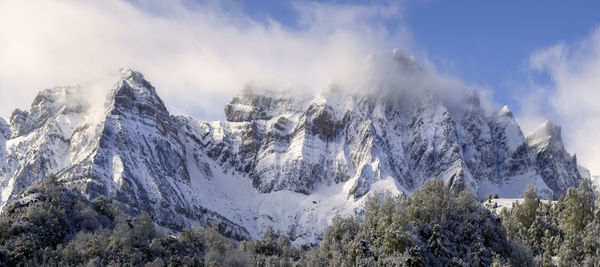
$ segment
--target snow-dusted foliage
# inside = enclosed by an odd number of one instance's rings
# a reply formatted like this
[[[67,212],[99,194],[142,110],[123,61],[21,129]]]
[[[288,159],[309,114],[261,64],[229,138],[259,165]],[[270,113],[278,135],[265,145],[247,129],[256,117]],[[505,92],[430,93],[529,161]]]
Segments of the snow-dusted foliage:
[[[0,265],[53,266],[91,265],[95,266],[134,265],[165,266],[364,266],[532,266],[596,266],[600,261],[598,234],[600,207],[596,203],[589,181],[583,181],[578,189],[569,189],[566,196],[555,202],[542,202],[532,188],[526,191],[523,203],[517,203],[497,215],[483,206],[469,188],[457,193],[441,180],[428,181],[408,197],[373,195],[368,198],[363,214],[346,217],[335,217],[327,228],[319,245],[300,247],[294,246],[285,233],[278,233],[269,226],[260,239],[235,242],[223,236],[217,227],[209,228],[198,226],[183,229],[177,233],[166,233],[154,223],[151,215],[143,212],[136,218],[132,218],[103,196],[89,200],[76,190],[66,187],[64,183],[53,177],[40,182],[36,182],[10,201],[0,216]]]
[[[519,248],[510,242],[500,219],[480,204],[468,188],[458,193],[451,191],[440,179],[425,183],[422,189],[415,190],[407,199],[375,196],[368,200],[364,217],[336,218],[325,232],[324,238],[317,250],[321,265],[339,266],[489,266],[494,262],[504,263],[511,262],[517,266],[524,266],[531,262],[532,258],[523,260],[519,256]]]
[[[523,243],[531,248],[538,266],[597,266],[600,262],[600,242],[598,235],[600,228],[600,207],[595,196],[590,180],[582,180],[578,188],[570,188],[565,196],[554,202],[542,202],[532,188],[528,189],[522,203],[515,202],[510,209],[503,209],[501,213],[502,219],[512,241]]]
[[[90,200],[76,191],[70,189],[54,177],[32,185],[17,199],[8,204],[4,212],[0,215],[0,266],[138,266],[147,264],[154,266],[199,266],[217,263],[223,266],[249,266],[249,261],[247,256],[236,248],[234,243],[223,236],[214,228],[193,227],[185,229],[176,236],[164,232],[153,223],[152,218],[148,213],[142,212],[138,218],[131,218],[103,196]]]
[[[481,205],[469,189],[458,193],[454,192],[440,180],[428,182],[406,199],[389,196],[373,196],[368,199],[364,216],[336,217],[325,232],[323,240],[319,246],[301,248],[295,247],[285,235],[279,234],[269,226],[260,239],[236,243],[223,237],[215,228],[204,228],[200,226],[185,228],[177,234],[167,234],[153,224],[151,216],[143,211],[138,218],[132,218],[102,196],[90,201],[78,192],[68,188],[54,177],[31,186],[19,198],[12,201],[0,216],[0,265],[28,265],[65,266],[82,265],[105,266],[109,265],[192,266],[377,266],[385,265],[404,266],[443,266],[452,265],[473,266],[489,266],[495,262],[505,263],[510,262],[521,267],[531,261],[531,257],[522,259],[517,248],[509,240],[499,218]]]

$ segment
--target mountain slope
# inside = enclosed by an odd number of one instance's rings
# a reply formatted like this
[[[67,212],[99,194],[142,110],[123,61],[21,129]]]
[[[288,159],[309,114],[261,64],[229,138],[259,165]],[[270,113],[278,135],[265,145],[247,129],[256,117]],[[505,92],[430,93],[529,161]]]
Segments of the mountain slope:
[[[15,110],[9,124],[0,119],[0,184],[3,205],[15,198],[32,182],[53,174],[90,198],[104,194],[133,216],[143,210],[148,211],[158,224],[175,229],[198,222],[219,227],[224,233],[237,238],[258,237],[268,224],[289,236],[298,244],[315,243],[334,215],[360,214],[369,192],[388,191],[393,194],[407,194],[431,179],[441,178],[456,191],[469,187],[482,197],[498,192],[501,197],[518,197],[532,184],[545,198],[556,198],[580,179],[575,157],[565,151],[555,126],[548,126],[525,138],[508,107],[487,117],[475,92],[465,95],[459,103],[447,104],[434,89],[416,93],[412,90],[384,90],[373,93],[351,93],[333,88],[325,90],[313,97],[297,97],[284,93],[243,91],[225,106],[226,121],[207,122],[170,114],[150,83],[138,72],[123,69],[104,103],[97,109],[98,104],[85,99],[80,87],[58,87],[41,92],[28,111]],[[426,75],[411,61],[394,52],[391,58],[412,75]]]

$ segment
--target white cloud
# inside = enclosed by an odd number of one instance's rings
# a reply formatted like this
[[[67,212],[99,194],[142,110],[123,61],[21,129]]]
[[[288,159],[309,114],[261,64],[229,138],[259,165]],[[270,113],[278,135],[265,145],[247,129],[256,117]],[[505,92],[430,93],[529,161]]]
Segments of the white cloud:
[[[600,134],[600,26],[586,38],[578,43],[570,44],[560,43],[549,48],[534,52],[530,59],[530,65],[533,71],[541,72],[549,76],[550,83],[541,85],[532,82],[530,86],[533,93],[523,98],[522,105],[523,110],[520,122],[530,129],[536,124],[540,123],[546,118],[555,120],[562,125],[563,133],[567,147],[572,152],[577,152],[578,162],[589,168],[595,174],[600,174],[600,148],[598,141],[598,134]]]
[[[292,90],[315,90],[334,80],[341,80],[352,75],[352,66],[359,67],[367,55],[374,51],[396,47],[408,49],[410,40],[406,31],[400,27],[391,34],[382,23],[385,19],[401,11],[398,5],[373,6],[302,3],[295,4],[299,17],[300,29],[292,29],[272,20],[262,24],[246,16],[233,3],[219,4],[212,2],[201,4],[173,1],[140,1],[137,6],[121,0],[92,1],[48,0],[35,1],[25,0],[7,0],[0,3],[0,116],[6,117],[15,107],[27,107],[39,90],[56,85],[75,84],[116,70],[121,67],[130,67],[142,71],[153,84],[173,112],[209,118],[221,118],[223,104],[246,84],[251,83],[274,87],[292,86]]]

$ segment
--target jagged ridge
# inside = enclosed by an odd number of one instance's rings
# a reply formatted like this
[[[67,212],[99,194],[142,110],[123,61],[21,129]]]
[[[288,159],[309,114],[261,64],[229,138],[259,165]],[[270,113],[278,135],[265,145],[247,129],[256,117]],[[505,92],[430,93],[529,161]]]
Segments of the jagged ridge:
[[[157,223],[174,229],[197,222],[218,226],[229,235],[239,238],[258,236],[265,225],[273,225],[299,243],[315,242],[333,215],[360,213],[367,192],[386,191],[393,193],[408,193],[432,178],[441,178],[457,191],[469,186],[482,197],[495,192],[504,197],[520,197],[528,185],[534,185],[539,193],[548,198],[556,198],[581,179],[575,156],[570,156],[563,147],[559,127],[549,123],[526,138],[507,107],[487,117],[475,92],[466,95],[459,105],[449,106],[435,92],[411,93],[379,91],[377,95],[348,93],[337,89],[327,89],[312,99],[296,98],[282,94],[261,94],[246,89],[225,107],[226,121],[206,122],[170,114],[152,86],[140,73],[124,69],[107,99],[101,120],[90,119],[90,103],[81,98],[78,87],[59,87],[42,91],[28,111],[15,110],[8,124],[0,119],[0,185],[3,205],[20,194],[33,181],[54,174],[91,198],[100,195],[107,196],[133,215],[145,209],[153,215]],[[392,58],[398,58],[404,69],[415,61],[404,59],[395,52]]]

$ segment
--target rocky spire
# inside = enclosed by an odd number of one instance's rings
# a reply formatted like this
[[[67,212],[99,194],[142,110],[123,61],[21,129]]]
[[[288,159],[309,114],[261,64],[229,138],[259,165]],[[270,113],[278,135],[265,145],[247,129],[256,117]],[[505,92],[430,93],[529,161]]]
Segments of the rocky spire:
[[[548,146],[554,146],[558,149],[562,148],[563,144],[561,132],[561,127],[553,122],[547,120],[540,126],[530,134],[527,137],[528,143],[532,146],[538,148],[542,148]]]
[[[535,155],[535,163],[539,173],[544,181],[554,192],[554,199],[566,193],[566,189],[570,187],[577,187],[579,182],[582,178],[578,168],[576,156],[571,156],[564,147],[561,134],[561,127],[550,121],[546,121],[527,137],[528,144]]]
[[[128,115],[126,114],[141,115],[144,117],[156,117],[158,116],[164,118],[170,116],[163,102],[157,94],[155,89],[144,77],[141,73],[128,69],[122,69],[120,72],[120,79],[110,95],[113,105],[111,110],[111,114]]]
[[[19,109],[14,110],[10,117],[10,122],[12,133],[12,137],[15,137],[27,134],[36,129],[44,125],[50,119],[55,117],[60,114],[73,113],[82,113],[87,109],[88,104],[82,96],[80,88],[76,86],[66,86],[64,87],[56,87],[41,91],[35,98],[31,105],[30,109],[26,111]]]

